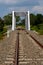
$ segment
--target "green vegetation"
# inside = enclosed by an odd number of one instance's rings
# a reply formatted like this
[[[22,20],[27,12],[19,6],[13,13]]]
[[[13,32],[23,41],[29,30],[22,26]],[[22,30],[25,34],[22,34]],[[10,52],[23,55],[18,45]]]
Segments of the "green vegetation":
[[[30,18],[31,26],[31,30],[35,30],[36,31],[40,34],[43,34],[43,15],[39,14],[35,15],[34,14],[30,14]]]
[[[16,16],[16,21],[17,23],[20,19],[20,17],[18,16]]]
[[[3,32],[4,22],[0,17],[0,40],[3,36]]]
[[[4,31],[3,30],[4,22],[0,17],[0,32]]]
[[[22,22],[16,25],[18,26],[16,27],[20,26],[21,28],[25,28],[25,19],[24,19],[20,21]]]
[[[4,25],[11,25],[12,23],[12,16],[13,15],[9,14],[7,15],[6,15],[3,17],[4,21]]]
[[[41,14],[33,15],[35,14],[30,14],[30,18],[31,30],[35,30],[36,31],[40,34],[43,34],[43,15]],[[12,14],[7,14],[9,15],[5,15],[2,20],[1,16],[0,19],[0,38],[2,38],[4,33],[7,31],[7,26],[11,25],[12,23]],[[22,23],[19,23],[17,26],[17,27],[20,26],[23,28],[25,28],[25,19],[21,20]],[[17,23],[20,19],[20,17],[18,16],[16,16],[16,21]]]

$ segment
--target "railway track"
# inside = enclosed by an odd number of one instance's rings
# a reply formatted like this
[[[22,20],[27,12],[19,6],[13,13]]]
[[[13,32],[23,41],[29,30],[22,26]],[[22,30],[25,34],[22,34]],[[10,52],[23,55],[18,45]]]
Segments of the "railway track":
[[[37,46],[37,42],[33,39],[32,39],[28,33],[26,31],[25,33],[23,29],[20,33],[20,39],[19,37],[20,41],[19,44],[20,42],[19,47],[20,47],[19,50],[20,50],[19,53],[19,65],[42,65],[41,59],[43,62],[43,54],[42,52],[42,57],[40,57],[40,52],[42,51],[43,53],[43,50],[40,49],[42,49],[38,44]],[[26,35],[26,33],[27,33],[27,34]],[[37,54],[37,52],[38,52],[38,53]]]
[[[29,32],[27,32],[24,30],[17,30],[16,32],[12,32],[11,37],[9,39],[11,40],[8,41],[9,45],[8,49],[9,47],[10,49],[9,48],[5,57],[4,63],[1,65],[43,65],[43,50],[37,43],[34,39],[32,39],[28,33]]]
[[[25,29],[26,34],[29,34],[30,37],[42,48],[43,48],[43,39],[38,37],[40,36],[38,35],[33,32],[27,31]]]

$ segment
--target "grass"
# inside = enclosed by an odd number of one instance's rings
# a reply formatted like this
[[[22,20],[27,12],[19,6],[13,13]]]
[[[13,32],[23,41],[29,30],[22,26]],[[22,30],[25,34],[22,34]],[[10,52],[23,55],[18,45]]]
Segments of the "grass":
[[[32,26],[31,24],[31,30],[35,30],[37,32],[41,35],[43,35],[43,24],[40,24],[36,26]]]
[[[37,32],[41,35],[43,35],[43,24],[39,24],[36,26],[34,25],[33,27],[31,24],[31,30],[35,30]],[[20,26],[21,28],[25,28],[25,25],[24,24],[21,24],[17,25],[17,27]]]
[[[4,35],[5,37],[4,33],[8,30],[6,29],[8,28],[4,27],[2,32],[0,32],[0,40],[3,39]]]
[[[3,32],[0,32],[0,40],[3,39]]]
[[[21,28],[25,28],[25,25],[23,24],[18,24],[16,27],[20,26]]]
[[[41,35],[43,35],[43,30],[38,30],[37,32]]]

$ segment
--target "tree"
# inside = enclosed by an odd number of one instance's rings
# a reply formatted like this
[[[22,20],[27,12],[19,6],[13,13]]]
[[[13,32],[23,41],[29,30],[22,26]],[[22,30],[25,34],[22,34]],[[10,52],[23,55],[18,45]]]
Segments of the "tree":
[[[30,21],[31,25],[35,25],[36,17],[34,14],[30,14]]]
[[[0,18],[0,32],[4,31],[3,30],[4,25],[4,21]]]
[[[35,22],[36,25],[41,24],[43,20],[43,16],[41,14],[37,14],[36,17],[37,18]]]
[[[13,15],[9,14],[3,17],[4,21],[4,24],[9,25],[13,24],[12,23],[12,16]]]
[[[16,22],[19,22],[20,18],[20,16],[16,16]]]

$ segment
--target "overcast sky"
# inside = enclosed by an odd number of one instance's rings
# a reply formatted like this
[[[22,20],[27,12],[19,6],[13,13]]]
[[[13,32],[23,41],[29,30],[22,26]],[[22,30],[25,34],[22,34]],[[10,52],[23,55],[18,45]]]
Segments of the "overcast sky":
[[[39,13],[43,14],[43,0],[0,0],[0,17],[2,17],[6,14],[10,13],[12,10],[17,11],[28,11],[29,9],[30,13],[34,13],[36,14]]]

